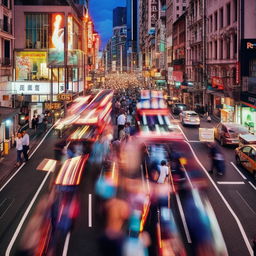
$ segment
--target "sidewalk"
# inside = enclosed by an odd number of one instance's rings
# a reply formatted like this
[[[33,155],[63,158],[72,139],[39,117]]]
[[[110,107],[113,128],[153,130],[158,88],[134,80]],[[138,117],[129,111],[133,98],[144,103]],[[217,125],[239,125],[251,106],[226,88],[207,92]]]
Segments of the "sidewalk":
[[[17,155],[15,146],[12,149],[11,147],[9,154],[0,159],[0,187],[18,168],[20,168],[15,166],[16,162],[16,155]],[[37,131],[34,131],[34,129],[28,129],[27,132],[29,134],[30,138],[30,146],[29,155],[31,154],[38,144],[38,143],[43,137],[46,133],[48,131],[44,131],[42,127],[40,128],[38,128]]]

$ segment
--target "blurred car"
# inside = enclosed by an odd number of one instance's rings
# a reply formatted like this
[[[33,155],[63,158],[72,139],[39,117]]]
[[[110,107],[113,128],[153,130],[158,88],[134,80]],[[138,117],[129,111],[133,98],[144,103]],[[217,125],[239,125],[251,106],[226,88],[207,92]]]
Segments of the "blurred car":
[[[198,126],[199,128],[200,124],[200,119],[198,114],[194,111],[184,111],[180,113],[180,120],[183,126],[188,125],[194,126]]]
[[[176,103],[172,105],[172,109],[171,110],[173,114],[178,115],[183,111],[187,110],[187,108],[188,108],[186,104],[180,103]]]
[[[256,144],[252,145],[247,145],[239,147],[235,149],[236,159],[237,166],[238,165],[243,166],[246,170],[252,173],[255,180],[256,180]]]
[[[249,133],[247,129],[241,125],[240,124],[232,123],[226,123],[222,122],[218,124],[214,131],[214,133],[215,139],[219,141],[222,146],[227,145],[238,145],[239,143],[239,135],[247,134]]]

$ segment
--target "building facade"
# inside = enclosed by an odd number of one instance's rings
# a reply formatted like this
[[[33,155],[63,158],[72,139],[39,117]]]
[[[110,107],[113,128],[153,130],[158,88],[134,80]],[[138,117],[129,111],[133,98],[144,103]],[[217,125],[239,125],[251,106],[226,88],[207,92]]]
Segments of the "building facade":
[[[45,102],[59,102],[54,106],[60,108],[61,104],[58,100],[58,94],[67,93],[72,95],[81,93],[84,89],[85,85],[85,57],[86,47],[83,41],[88,37],[88,48],[93,47],[93,28],[88,36],[84,33],[84,18],[86,14],[86,9],[84,5],[79,5],[72,1],[44,1],[25,1],[17,0],[14,7],[15,13],[15,37],[20,39],[15,41],[14,58],[14,67],[15,73],[12,85],[12,91],[21,102],[24,111],[30,115],[31,119],[33,115],[43,113],[47,108]],[[39,2],[43,5],[38,6]]]

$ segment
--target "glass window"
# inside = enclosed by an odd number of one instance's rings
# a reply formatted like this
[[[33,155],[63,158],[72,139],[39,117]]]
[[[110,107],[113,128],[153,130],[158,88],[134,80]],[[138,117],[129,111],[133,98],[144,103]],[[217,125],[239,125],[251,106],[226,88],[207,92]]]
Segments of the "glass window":
[[[226,7],[226,9],[227,17],[226,15],[227,21],[227,26],[229,26],[231,22],[231,7],[229,2]]]
[[[20,85],[20,91],[24,91],[25,89],[24,85]]]
[[[2,0],[2,4],[8,8],[9,6],[8,5],[8,1],[10,0]]]
[[[28,85],[28,91],[32,91],[32,85]]]
[[[242,147],[242,152],[247,155],[249,155],[250,151],[251,151],[251,147],[247,146],[243,148]]]
[[[215,11],[214,16],[215,30],[215,32],[218,28],[218,13],[216,12]]]
[[[249,157],[255,161],[256,161],[256,151],[253,149],[252,149],[249,154]]]
[[[40,85],[35,85],[35,91],[40,91]]]
[[[33,49],[44,49],[48,48],[48,27],[49,23],[48,14],[26,14],[26,48]]]
[[[220,11],[220,28],[223,28],[223,8],[221,8]]]

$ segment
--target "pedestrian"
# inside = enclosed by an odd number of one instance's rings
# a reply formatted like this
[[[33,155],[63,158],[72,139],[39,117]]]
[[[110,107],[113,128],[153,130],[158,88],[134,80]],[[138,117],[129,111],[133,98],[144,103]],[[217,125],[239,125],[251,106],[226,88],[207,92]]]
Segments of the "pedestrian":
[[[211,169],[208,171],[211,175],[213,172],[215,168],[217,170],[217,174],[221,176],[224,175],[225,171],[225,164],[224,157],[219,147],[217,147],[216,143],[207,143],[207,147],[208,146],[210,150],[209,154],[211,159]]]
[[[29,136],[26,131],[25,129],[22,133],[23,137],[22,135],[22,142],[23,150],[22,148],[23,154],[25,161],[28,161],[28,155],[29,145],[30,141]]]
[[[23,150],[22,139],[22,135],[19,131],[17,134],[17,138],[16,136],[15,140],[17,155],[17,161],[16,166],[20,166],[22,162],[22,154]]]
[[[162,184],[164,184],[166,181],[169,175],[169,166],[168,168],[167,164],[165,160],[162,160],[161,163],[160,167],[159,165],[159,170],[160,172],[159,177],[157,183]]]
[[[120,131],[124,129],[126,121],[126,117],[124,111],[122,111],[120,115],[119,115],[117,119],[118,133],[118,139],[120,135]]]
[[[130,136],[131,134],[131,129],[130,122],[126,122],[125,125],[125,126],[124,130],[126,135]]]
[[[35,114],[32,119],[32,130],[33,128],[36,132],[37,126],[37,120]]]

